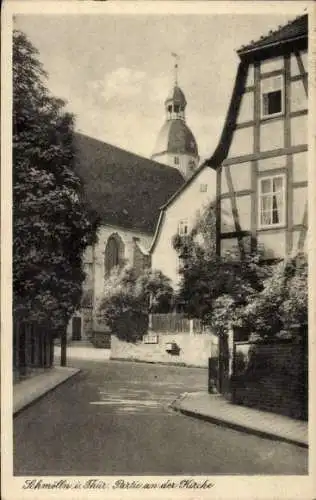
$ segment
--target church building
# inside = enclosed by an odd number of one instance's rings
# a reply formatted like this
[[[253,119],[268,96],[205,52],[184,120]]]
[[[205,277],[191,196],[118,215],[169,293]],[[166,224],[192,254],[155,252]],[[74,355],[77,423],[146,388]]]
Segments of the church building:
[[[86,250],[83,260],[83,264],[86,277],[83,287],[82,307],[72,319],[68,327],[68,335],[73,341],[89,337],[92,332],[103,328],[98,324],[96,312],[98,300],[102,295],[106,278],[114,267],[127,264],[134,267],[139,272],[150,265],[149,249],[159,217],[159,209],[184,183],[183,177],[178,170],[84,135],[77,133],[75,137],[75,171],[82,181],[86,200],[100,221],[96,244]]]
[[[151,159],[145,158],[117,147],[79,133],[75,134],[75,171],[82,181],[87,202],[100,221],[96,244],[85,252],[83,264],[86,276],[81,310],[74,315],[68,327],[68,337],[75,341],[89,337],[93,331],[103,330],[104,325],[99,325],[96,312],[99,299],[102,297],[105,281],[114,266],[132,265],[138,272],[151,265],[150,250],[160,216],[160,210],[186,182],[197,169],[199,159],[197,143],[185,120],[186,99],[177,82],[178,65],[176,63],[174,86],[165,102],[166,120],[158,135],[155,149]]]

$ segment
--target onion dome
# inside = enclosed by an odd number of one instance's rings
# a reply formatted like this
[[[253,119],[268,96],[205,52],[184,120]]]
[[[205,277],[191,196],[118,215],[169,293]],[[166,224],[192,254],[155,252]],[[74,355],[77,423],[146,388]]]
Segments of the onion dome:
[[[164,153],[179,154],[186,154],[196,156],[198,156],[198,149],[196,141],[191,131],[183,119],[170,119],[165,122],[159,133],[153,153],[153,157],[158,154]]]

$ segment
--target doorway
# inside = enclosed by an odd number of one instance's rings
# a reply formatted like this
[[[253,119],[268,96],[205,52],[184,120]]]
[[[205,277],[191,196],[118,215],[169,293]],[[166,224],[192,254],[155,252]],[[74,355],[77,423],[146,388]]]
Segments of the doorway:
[[[81,317],[74,317],[72,320],[72,340],[75,341],[80,341],[81,339],[81,326],[82,322]]]

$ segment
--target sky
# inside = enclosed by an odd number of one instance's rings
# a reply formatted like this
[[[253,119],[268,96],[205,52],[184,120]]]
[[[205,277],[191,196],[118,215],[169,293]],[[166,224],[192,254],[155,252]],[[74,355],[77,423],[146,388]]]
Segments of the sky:
[[[239,15],[225,14],[193,15],[138,15],[99,14],[61,15],[45,14],[31,15],[20,14],[16,16],[15,27],[22,30],[39,51],[39,57],[49,75],[47,85],[53,94],[67,100],[67,109],[76,115],[76,130],[145,157],[150,157],[159,131],[165,119],[164,101],[173,85],[174,76],[172,52],[179,54],[179,84],[185,94],[187,100],[186,119],[197,141],[201,159],[209,157],[216,146],[223,126],[231,95],[239,59],[235,51],[242,45],[254,40],[296,17],[285,13],[281,15]],[[303,7],[296,14],[303,14]]]

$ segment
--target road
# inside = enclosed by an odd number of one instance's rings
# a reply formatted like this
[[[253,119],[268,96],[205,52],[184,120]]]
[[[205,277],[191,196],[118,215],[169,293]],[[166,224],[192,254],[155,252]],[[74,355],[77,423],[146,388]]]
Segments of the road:
[[[205,390],[207,373],[202,369],[126,362],[73,360],[70,364],[83,368],[80,373],[14,417],[14,475],[83,475],[88,476],[119,475],[163,475],[270,474],[307,474],[307,450],[288,444],[261,438],[194,419],[172,411],[168,406],[181,392]]]

